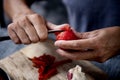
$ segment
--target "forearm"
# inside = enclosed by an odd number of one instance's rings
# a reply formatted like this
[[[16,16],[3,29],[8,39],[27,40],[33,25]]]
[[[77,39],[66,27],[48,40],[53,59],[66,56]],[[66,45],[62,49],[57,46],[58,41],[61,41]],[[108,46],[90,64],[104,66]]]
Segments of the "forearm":
[[[24,0],[4,0],[4,9],[5,11],[11,19],[13,19],[22,14],[25,14],[23,15],[33,13],[31,9],[30,9],[26,3],[26,1]]]

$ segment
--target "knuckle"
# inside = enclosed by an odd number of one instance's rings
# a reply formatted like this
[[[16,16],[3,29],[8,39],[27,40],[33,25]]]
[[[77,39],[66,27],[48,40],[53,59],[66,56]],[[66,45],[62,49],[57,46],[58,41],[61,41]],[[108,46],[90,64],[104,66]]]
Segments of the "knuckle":
[[[29,41],[22,43],[25,44],[27,44],[25,45],[32,43]]]
[[[40,40],[43,41],[47,39],[47,35],[45,34],[43,34],[40,36]]]
[[[32,37],[31,41],[34,43],[38,42],[40,40],[38,38],[34,37]]]
[[[31,42],[27,39],[23,39],[22,42],[24,44],[29,44]]]
[[[15,44],[20,44],[20,40],[16,38],[13,39],[15,40],[13,40]]]
[[[14,40],[15,45],[16,44],[20,44],[20,42],[18,41],[15,42]]]
[[[8,30],[15,30],[13,31],[19,30],[19,27],[18,22],[14,22],[16,23],[13,23],[9,25],[8,26]]]
[[[28,43],[23,43],[26,45],[30,44],[30,42],[26,42]]]
[[[9,24],[7,28],[8,30],[12,30],[14,26],[15,27],[16,26],[12,23],[10,24]]]
[[[27,20],[27,16],[25,16],[21,18],[22,21],[26,21]]]
[[[26,16],[24,17],[19,21],[19,25],[21,25],[21,27],[26,27],[27,23],[28,23],[27,18]]]
[[[17,24],[12,27],[12,28],[14,31],[18,31],[19,30],[19,26]]]
[[[33,20],[35,18],[37,18],[41,16],[38,14],[33,14],[32,16]]]
[[[11,28],[13,25],[13,23],[12,23],[8,25],[8,29],[12,29]]]
[[[35,16],[39,16],[39,14],[32,14]]]
[[[27,18],[27,16],[24,16],[20,18],[18,22],[21,24],[26,22]]]
[[[38,14],[34,14],[30,16],[31,18],[31,19],[39,21],[42,23],[45,23],[45,21],[43,17]]]

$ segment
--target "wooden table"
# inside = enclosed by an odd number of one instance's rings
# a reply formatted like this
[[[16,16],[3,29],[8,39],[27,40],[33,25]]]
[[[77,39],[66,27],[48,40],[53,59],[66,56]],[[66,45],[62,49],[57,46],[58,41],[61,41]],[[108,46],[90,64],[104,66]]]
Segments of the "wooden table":
[[[53,42],[52,40],[48,40],[45,42],[41,42],[34,44],[29,45],[22,49],[16,52],[12,55],[5,58],[1,60],[0,61],[0,67],[4,69],[10,76],[12,80],[38,80],[38,74],[37,69],[32,66],[32,62],[28,59],[28,57],[31,58],[35,56],[39,56],[43,54],[44,53],[46,53],[54,56],[58,59],[56,60],[60,60],[65,59],[59,55],[55,52],[56,48],[55,46],[54,48]],[[88,80],[105,80],[106,78],[106,74],[100,69],[94,65],[89,62],[90,61],[81,60],[79,61],[74,61],[71,63],[66,64],[58,68],[59,73],[49,79],[50,80],[67,80],[66,77],[67,71],[71,68],[77,66],[75,65],[80,65],[82,67],[83,73],[84,71],[86,75]]]

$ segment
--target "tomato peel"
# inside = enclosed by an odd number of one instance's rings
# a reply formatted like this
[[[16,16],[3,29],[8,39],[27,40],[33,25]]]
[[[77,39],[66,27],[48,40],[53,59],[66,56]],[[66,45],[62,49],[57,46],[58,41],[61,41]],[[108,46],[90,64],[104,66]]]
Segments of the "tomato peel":
[[[61,30],[65,30],[62,32],[56,32],[55,34],[56,36],[56,40],[75,40],[79,39],[75,34],[73,31],[70,27],[71,26],[66,26],[61,29]]]
[[[34,67],[38,68],[39,78],[39,80],[46,80],[54,75],[58,73],[57,68],[58,67],[64,64],[69,63],[72,61],[70,59],[58,61],[55,62],[55,57],[51,55],[43,54],[42,56],[31,58],[33,59],[28,59],[31,60],[34,66]]]

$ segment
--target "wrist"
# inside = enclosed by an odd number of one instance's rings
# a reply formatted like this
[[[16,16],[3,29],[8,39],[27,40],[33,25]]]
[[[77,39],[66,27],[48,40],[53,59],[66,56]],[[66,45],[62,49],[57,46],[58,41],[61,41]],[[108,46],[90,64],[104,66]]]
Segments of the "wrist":
[[[12,16],[12,21],[13,21],[23,16],[30,15],[30,14],[34,14],[34,12],[33,11],[28,9],[29,10],[26,10],[16,13]]]

